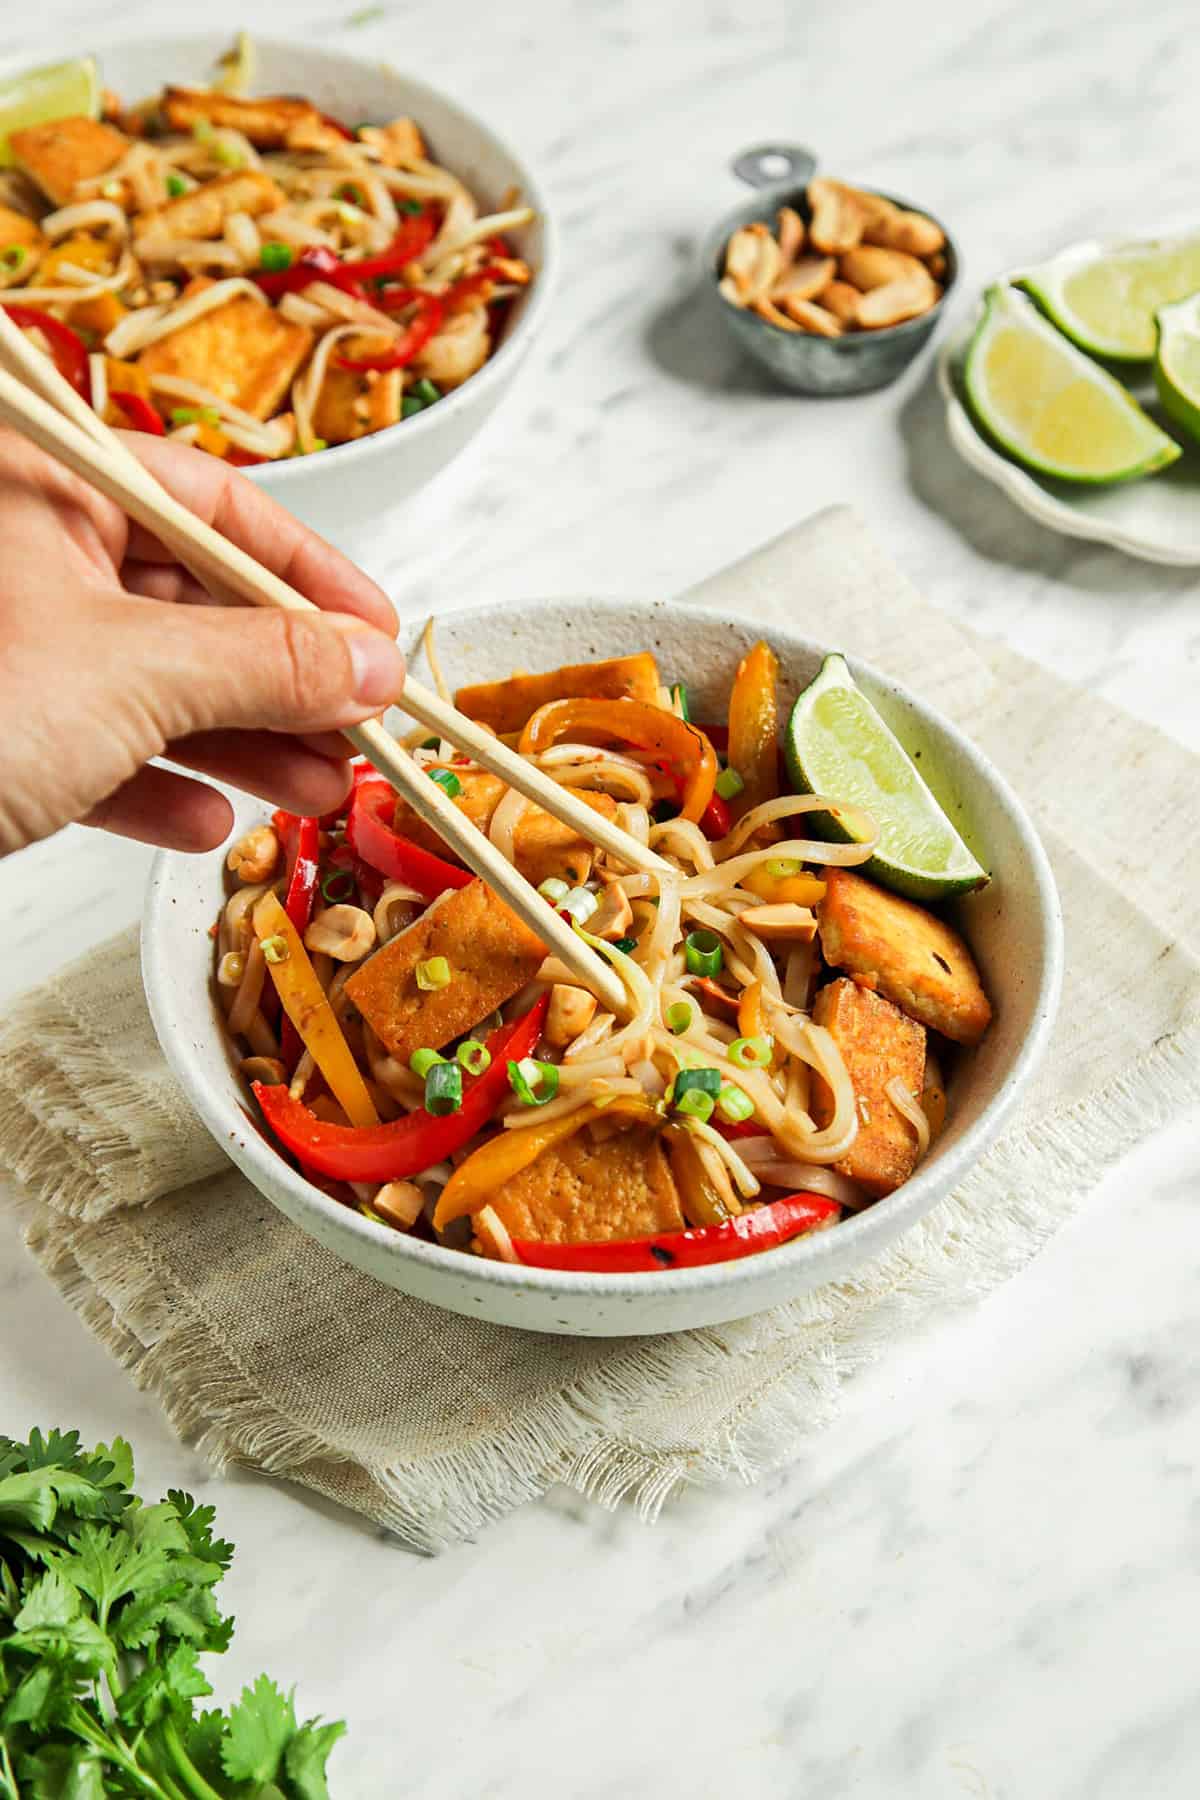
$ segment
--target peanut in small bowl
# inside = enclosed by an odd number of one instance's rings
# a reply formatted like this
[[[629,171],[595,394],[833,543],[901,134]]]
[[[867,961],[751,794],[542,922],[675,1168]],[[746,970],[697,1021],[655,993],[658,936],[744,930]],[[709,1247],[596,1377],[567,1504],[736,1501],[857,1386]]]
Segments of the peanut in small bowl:
[[[961,267],[956,248],[941,222],[902,198],[815,175],[815,159],[803,149],[771,146],[746,152],[733,162],[733,171],[761,192],[720,222],[705,245],[704,270],[724,320],[740,345],[781,384],[793,391],[822,395],[857,393],[881,387],[897,377],[932,336]]]

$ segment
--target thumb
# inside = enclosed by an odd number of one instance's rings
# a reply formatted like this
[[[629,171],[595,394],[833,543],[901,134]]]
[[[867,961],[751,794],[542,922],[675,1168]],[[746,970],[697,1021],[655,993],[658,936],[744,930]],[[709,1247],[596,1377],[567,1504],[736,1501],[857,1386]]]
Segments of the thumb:
[[[404,656],[391,638],[354,615],[322,612],[289,612],[197,606],[153,605],[153,624],[144,602],[129,605],[125,663],[126,675],[136,674],[143,702],[153,714],[164,741],[212,730],[239,729],[302,733],[343,729],[376,714],[400,695],[405,675]]]

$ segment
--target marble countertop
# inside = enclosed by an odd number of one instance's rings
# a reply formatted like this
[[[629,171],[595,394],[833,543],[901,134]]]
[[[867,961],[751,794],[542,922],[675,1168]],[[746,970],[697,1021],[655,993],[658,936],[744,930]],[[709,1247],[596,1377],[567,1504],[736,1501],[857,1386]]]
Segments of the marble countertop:
[[[332,1766],[337,1796],[415,1793],[436,1800],[735,1794],[741,1799],[1183,1800],[1200,1782],[1194,1627],[1200,1595],[1200,1136],[1194,1115],[1133,1153],[1032,1267],[988,1301],[903,1344],[851,1389],[844,1418],[758,1489],[687,1494],[652,1528],[555,1496],[436,1561],[421,1561],[302,1495],[247,1476],[216,1481],[108,1360],[25,1257],[11,1222],[0,1215],[0,1429],[58,1422],[134,1440],[144,1486],[189,1485],[213,1503],[240,1551],[226,1587],[239,1626],[221,1692],[265,1666],[298,1683],[302,1709],[352,1721]],[[695,246],[711,219],[736,199],[729,157],[768,135],[811,142],[832,169],[919,198],[956,227],[971,281],[1083,235],[1129,228],[1194,206],[1194,97],[1200,85],[1200,41],[1184,0],[1139,9],[1087,0],[1029,9],[993,0],[952,11],[935,0],[887,10],[857,0],[823,11],[782,0],[518,0],[482,28],[466,9],[415,0],[372,6],[208,0],[203,18],[349,46],[412,67],[481,109],[543,168],[560,214],[566,268],[542,349],[494,431],[377,550],[373,566],[408,610],[464,596],[674,592],[829,501],[853,500],[928,598],[1200,747],[1200,618],[1192,577],[1048,535],[957,462],[945,442],[929,357],[884,394],[811,403],[775,394],[713,333],[692,295]],[[137,915],[147,852],[74,829],[0,867],[2,998]],[[0,17],[0,55],[103,43],[115,10],[94,0],[46,0]],[[119,31],[168,29],[162,7],[124,0]],[[52,892],[58,925],[52,941],[39,921]]]

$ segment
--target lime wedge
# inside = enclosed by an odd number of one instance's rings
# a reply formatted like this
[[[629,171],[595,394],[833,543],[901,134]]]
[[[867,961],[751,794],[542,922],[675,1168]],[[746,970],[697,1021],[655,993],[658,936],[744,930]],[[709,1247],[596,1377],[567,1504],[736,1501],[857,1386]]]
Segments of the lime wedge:
[[[10,165],[13,159],[9,147],[9,136],[16,131],[62,118],[79,116],[98,117],[100,110],[100,90],[97,67],[94,58],[84,57],[22,73],[0,83],[0,166]]]
[[[990,879],[946,815],[907,752],[854,681],[842,655],[828,654],[817,677],[795,701],[786,729],[784,749],[792,786],[800,793],[819,793],[842,805],[861,807],[872,815],[880,832],[878,848],[862,870],[883,884],[914,899],[931,901],[983,886]],[[808,815],[813,827],[830,841],[862,841],[832,814]]]
[[[1154,368],[1155,380],[1164,409],[1191,437],[1200,440],[1200,294],[1161,309],[1157,315],[1158,339]]]
[[[1200,291],[1200,234],[1172,239],[1130,244],[1104,252],[1086,246],[1066,252],[1023,276],[1019,284],[1034,296],[1053,322],[1070,338],[1090,353],[1117,360],[1149,361],[1155,350],[1155,313],[1163,306]]]
[[[963,376],[967,395],[974,416],[1008,454],[1037,473],[1076,483],[1111,484],[1147,475],[1178,459],[1180,448],[1142,410],[1122,385],[1065,339],[1025,297],[1010,287],[994,286],[985,295],[985,313],[967,350]]]

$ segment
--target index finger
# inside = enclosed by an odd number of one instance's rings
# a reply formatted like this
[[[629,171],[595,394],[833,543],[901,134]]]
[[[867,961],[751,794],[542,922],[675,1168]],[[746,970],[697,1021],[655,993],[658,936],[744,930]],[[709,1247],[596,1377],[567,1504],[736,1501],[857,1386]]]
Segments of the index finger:
[[[323,609],[355,614],[394,637],[399,627],[395,611],[383,590],[347,557],[302,523],[239,471],[204,451],[137,432],[121,432],[124,442],[172,495],[190,511]],[[148,530],[131,521],[126,553],[129,558],[154,561],[174,560]]]

